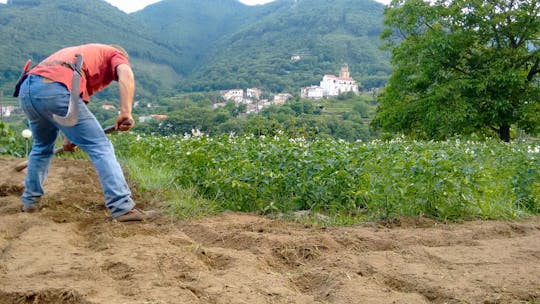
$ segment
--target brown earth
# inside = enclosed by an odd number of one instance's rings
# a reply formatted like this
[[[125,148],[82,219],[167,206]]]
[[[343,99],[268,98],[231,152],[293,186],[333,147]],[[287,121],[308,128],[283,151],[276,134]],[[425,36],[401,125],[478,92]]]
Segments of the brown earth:
[[[13,167],[20,159],[0,158],[0,262],[0,303],[144,303],[148,304],[169,303],[419,303],[540,303],[540,216],[520,221],[478,221],[454,224],[444,224],[425,219],[403,219],[390,224],[372,223],[349,227],[323,228],[248,214],[228,213],[196,220],[176,221],[166,215],[152,223],[121,224],[111,221],[102,203],[103,198],[93,168],[86,160],[54,159],[45,188],[47,192],[42,201],[43,208],[39,213],[27,214],[19,212],[23,173],[14,172]]]

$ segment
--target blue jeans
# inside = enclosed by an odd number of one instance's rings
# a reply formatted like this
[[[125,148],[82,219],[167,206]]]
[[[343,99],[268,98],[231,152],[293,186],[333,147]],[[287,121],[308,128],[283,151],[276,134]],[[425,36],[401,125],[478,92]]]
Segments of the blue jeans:
[[[44,194],[43,183],[47,176],[51,160],[54,154],[55,142],[60,130],[72,142],[88,154],[97,172],[105,198],[105,205],[110,211],[113,218],[129,212],[135,205],[131,197],[131,193],[116,157],[113,146],[95,117],[88,109],[85,103],[79,98],[79,116],[77,124],[71,127],[62,126],[53,120],[52,113],[65,117],[69,106],[70,93],[63,84],[49,81],[37,75],[30,75],[21,86],[19,97],[20,104],[28,119],[33,138],[33,145],[29,155],[27,173],[25,179],[25,189],[21,198],[24,205],[29,206],[37,203],[37,199]]]

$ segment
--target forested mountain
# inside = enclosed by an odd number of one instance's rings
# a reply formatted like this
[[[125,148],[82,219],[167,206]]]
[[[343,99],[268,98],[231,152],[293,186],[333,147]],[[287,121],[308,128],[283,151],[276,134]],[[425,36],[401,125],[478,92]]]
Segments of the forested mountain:
[[[19,75],[26,60],[31,59],[33,63],[37,63],[56,50],[63,47],[92,42],[108,43],[121,45],[129,51],[130,55],[136,59],[134,66],[140,79],[145,81],[145,86],[141,87],[142,90],[152,88],[157,92],[157,87],[165,86],[167,83],[149,73],[153,70],[163,70],[167,71],[176,64],[175,57],[179,51],[172,46],[161,42],[158,37],[151,35],[146,25],[129,15],[101,0],[10,0],[7,5],[0,6],[0,55],[0,86],[4,87],[15,80]]]
[[[387,55],[378,48],[380,42],[379,37],[382,27],[383,5],[371,0],[278,0],[262,6],[246,6],[235,0],[164,0],[133,15],[148,25],[168,43],[189,52],[180,56],[183,65],[181,69],[188,78],[182,82],[180,89],[199,91],[255,86],[275,92],[286,90],[295,91],[298,87],[318,83],[324,73],[337,73],[343,63],[349,64],[353,76],[367,87],[375,87],[383,85],[390,70]]]
[[[164,0],[133,14],[126,14],[102,0],[11,0],[6,4],[0,4],[0,86],[7,96],[26,59],[31,58],[35,64],[56,49],[66,46],[90,42],[112,43],[124,46],[131,55],[138,82],[138,95],[151,96],[178,91],[202,91],[255,86],[275,92],[297,89],[301,86],[317,83],[325,73],[336,73],[343,63],[349,63],[352,76],[368,87],[381,86],[389,73],[388,55],[377,48],[382,24],[383,5],[370,0],[279,0],[261,6],[247,6],[236,0]]]
[[[263,11],[261,6],[247,6],[236,0],[164,0],[132,14],[135,18],[149,26],[153,31],[154,36],[164,43],[174,46],[183,51],[177,54],[175,59],[178,64],[178,70],[185,74],[190,74],[192,70],[204,63],[208,54],[212,52],[223,38],[228,36],[235,32],[244,25],[252,23]]]
[[[268,14],[221,41],[213,56],[201,68],[193,73],[191,84],[197,90],[220,89],[235,87],[257,86],[276,92],[286,90],[293,91],[300,86],[318,84],[323,74],[337,74],[342,64],[349,64],[352,76],[366,87],[377,87],[382,85],[390,71],[387,55],[378,48],[383,16],[383,5],[370,0],[291,0],[278,2]]]

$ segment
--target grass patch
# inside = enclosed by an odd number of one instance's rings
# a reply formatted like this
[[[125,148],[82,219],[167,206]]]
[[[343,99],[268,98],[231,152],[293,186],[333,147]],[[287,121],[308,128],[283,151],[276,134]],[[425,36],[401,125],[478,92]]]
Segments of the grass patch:
[[[137,189],[146,200],[163,207],[167,213],[179,218],[194,218],[214,214],[220,211],[219,205],[215,201],[202,197],[194,187],[186,187],[180,186],[174,183],[174,173],[166,167],[162,166],[149,166],[144,160],[138,159],[128,159],[123,161],[126,165],[129,171],[131,181],[135,183]]]

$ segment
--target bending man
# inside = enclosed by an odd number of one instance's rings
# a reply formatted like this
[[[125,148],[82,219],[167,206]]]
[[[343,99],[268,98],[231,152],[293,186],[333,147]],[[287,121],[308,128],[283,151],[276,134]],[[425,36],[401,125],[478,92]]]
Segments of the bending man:
[[[92,95],[108,86],[113,80],[118,82],[120,101],[120,111],[115,123],[115,129],[122,131],[130,130],[134,125],[132,114],[132,106],[135,89],[135,83],[127,52],[119,46],[100,44],[87,44],[62,49],[51,55],[29,71],[28,76],[20,86],[19,95],[20,104],[28,119],[33,136],[33,145],[29,156],[27,173],[25,179],[25,189],[21,198],[23,203],[22,212],[32,212],[38,210],[39,200],[44,193],[43,187],[54,152],[55,142],[60,130],[67,138],[63,147],[68,150],[75,145],[84,150],[89,156],[97,172],[105,198],[105,205],[110,211],[112,217],[118,221],[139,221],[152,219],[157,216],[157,211],[143,211],[136,208],[121,168],[114,153],[114,149],[99,123],[86,106]],[[78,94],[78,120],[74,126],[64,126],[53,120],[53,115],[66,116],[71,94]],[[82,55],[83,59],[80,87],[80,92],[71,92],[75,60],[75,55]]]

